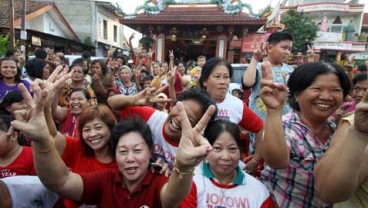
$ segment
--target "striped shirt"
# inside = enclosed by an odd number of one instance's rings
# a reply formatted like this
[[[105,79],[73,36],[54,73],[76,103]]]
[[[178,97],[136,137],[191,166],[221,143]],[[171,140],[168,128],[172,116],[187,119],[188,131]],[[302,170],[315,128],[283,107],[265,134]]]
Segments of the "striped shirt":
[[[326,143],[322,144],[321,142],[305,124],[303,124],[298,116],[296,112],[291,112],[283,116],[283,126],[285,134],[286,143],[290,150],[290,163],[288,167],[284,169],[273,169],[266,165],[261,175],[261,179],[269,190],[272,196],[279,207],[328,207],[328,205],[322,202],[315,194],[313,170],[316,164],[327,150],[329,146],[332,135],[335,129],[335,125],[333,122],[327,121],[327,125],[330,127],[331,131]]]

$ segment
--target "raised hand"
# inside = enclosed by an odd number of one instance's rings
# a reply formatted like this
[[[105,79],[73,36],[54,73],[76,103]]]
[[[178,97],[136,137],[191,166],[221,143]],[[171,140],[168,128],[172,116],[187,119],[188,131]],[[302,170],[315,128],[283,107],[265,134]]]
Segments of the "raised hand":
[[[28,137],[35,141],[48,140],[50,135],[44,114],[44,107],[46,99],[48,93],[47,90],[41,90],[40,86],[36,84],[32,83],[32,87],[34,94],[34,100],[28,91],[22,83],[17,86],[28,106],[32,106],[31,110],[30,110],[23,116],[28,119],[20,120],[16,120],[11,123],[12,127],[24,133]]]
[[[18,58],[19,65],[20,64],[24,64],[26,59],[25,57],[25,53],[22,51],[18,49],[17,51],[19,55]]]
[[[183,106],[182,102],[177,102],[176,106],[178,110],[180,123],[181,124],[182,134],[178,148],[176,159],[176,166],[182,171],[186,171],[198,165],[212,149],[212,147],[209,143],[207,139],[204,138],[201,133],[207,125],[211,117],[215,111],[215,106],[211,105],[196,125],[197,126],[192,127]]]
[[[150,48],[147,54],[148,58],[152,59],[153,55],[155,51],[153,50],[151,49],[153,48]]]
[[[355,63],[355,56],[354,56],[350,59],[348,56],[346,62],[344,64],[344,69],[347,71],[352,71],[354,67]]]
[[[46,101],[47,104],[51,104],[54,101],[55,97],[54,95],[58,94],[57,92],[62,90],[66,81],[66,80],[70,78],[73,71],[72,71],[68,74],[69,68],[66,66],[59,65],[53,72],[46,81],[36,79],[36,83],[40,83],[39,84],[42,89],[47,89],[48,93],[48,95]]]
[[[256,51],[253,52],[253,57],[251,58],[253,58],[258,62],[263,59],[266,55],[267,54],[266,51],[266,45],[267,44],[263,43],[261,44],[261,48],[256,50]]]
[[[355,118],[354,123],[355,129],[363,133],[368,133],[368,95],[368,91],[367,89],[362,100],[356,107],[355,111],[354,120]]]
[[[310,57],[312,56],[313,58],[314,52],[314,47],[309,46],[311,45],[306,45],[308,46],[308,50],[306,52],[307,56]]]
[[[135,101],[135,104],[138,105],[149,105],[155,103],[169,102],[173,101],[171,99],[167,99],[157,98],[157,95],[163,91],[169,86],[167,85],[165,85],[158,89],[157,89],[154,87],[148,87],[137,94],[133,96]]]
[[[177,68],[175,65],[172,69],[173,70],[168,71],[167,77],[169,85],[172,85],[172,87],[175,83],[175,76]]]
[[[170,59],[174,59],[174,54],[173,50],[169,50],[169,57]]]
[[[276,83],[273,79],[272,68],[271,64],[267,61],[266,61],[262,63],[262,70],[261,89],[260,96],[262,100],[266,106],[268,110],[282,109],[283,106],[285,102],[287,94],[287,87],[283,84]]]
[[[107,54],[107,58],[112,59],[113,54],[114,52],[114,48],[113,50],[112,48],[108,50]]]

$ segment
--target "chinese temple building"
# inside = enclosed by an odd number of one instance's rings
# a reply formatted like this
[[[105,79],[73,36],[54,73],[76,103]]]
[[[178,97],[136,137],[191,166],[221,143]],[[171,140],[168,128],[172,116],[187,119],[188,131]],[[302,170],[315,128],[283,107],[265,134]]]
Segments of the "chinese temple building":
[[[204,55],[207,57],[221,57],[226,59],[232,63],[239,62],[242,53],[247,52],[241,49],[243,45],[248,45],[241,42],[244,40],[251,40],[248,37],[267,23],[267,17],[271,12],[269,7],[259,14],[254,14],[250,6],[238,0],[164,0],[147,1],[144,5],[137,9],[137,14],[130,16],[126,15],[121,19],[121,23],[142,33],[143,37],[141,40],[142,45],[146,48],[152,47],[156,50],[155,59],[159,61],[165,61],[169,54],[168,50],[173,50],[176,57],[180,60],[185,61],[189,59],[195,59],[200,55]],[[241,43],[240,44],[232,44],[233,40]]]

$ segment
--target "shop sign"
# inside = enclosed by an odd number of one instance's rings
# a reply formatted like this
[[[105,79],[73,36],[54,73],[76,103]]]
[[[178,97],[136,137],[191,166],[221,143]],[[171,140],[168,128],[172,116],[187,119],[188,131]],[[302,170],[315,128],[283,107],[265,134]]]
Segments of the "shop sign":
[[[266,43],[268,38],[271,33],[267,33],[265,34],[249,34],[247,37],[243,37],[242,42],[242,52],[244,53],[248,52],[253,53],[255,50],[260,49],[261,49],[262,45],[262,43]]]
[[[340,11],[345,12],[349,11],[349,5],[343,4],[345,5],[339,4],[314,4],[316,5],[312,5],[298,6],[297,11],[300,12],[306,12],[323,11]]]

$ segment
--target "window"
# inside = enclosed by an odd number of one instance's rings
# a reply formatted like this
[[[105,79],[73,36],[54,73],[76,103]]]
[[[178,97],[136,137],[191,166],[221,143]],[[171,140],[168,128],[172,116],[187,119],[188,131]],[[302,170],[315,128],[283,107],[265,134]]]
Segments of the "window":
[[[106,41],[108,38],[108,28],[107,21],[105,20],[103,20],[103,37]]]
[[[118,26],[114,25],[114,42],[118,42],[117,39],[118,39],[117,36],[118,36],[117,31],[117,27]]]

